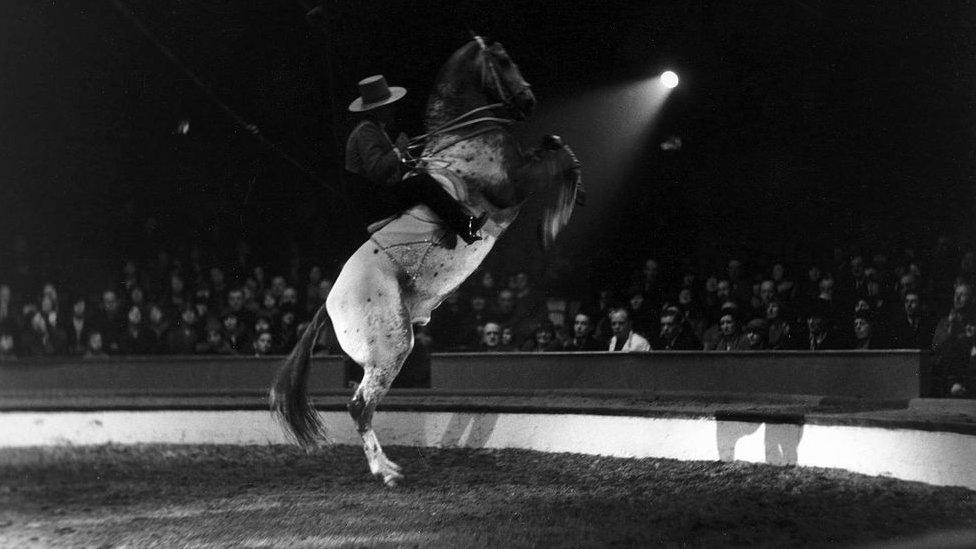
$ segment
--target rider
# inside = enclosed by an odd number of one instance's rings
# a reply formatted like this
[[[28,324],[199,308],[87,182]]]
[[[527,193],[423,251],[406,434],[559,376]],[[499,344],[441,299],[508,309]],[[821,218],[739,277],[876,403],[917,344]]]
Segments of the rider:
[[[386,132],[386,126],[395,119],[395,102],[407,94],[403,87],[389,87],[383,75],[374,75],[359,81],[360,96],[349,105],[349,111],[361,114],[362,118],[352,131],[347,141],[345,155],[345,170],[352,192],[360,197],[359,206],[365,209],[368,224],[396,214],[418,203],[426,204],[445,224],[448,228],[468,244],[481,239],[478,232],[487,219],[487,213],[475,217],[431,176],[423,171],[410,172],[408,142],[406,134],[400,133],[394,144]]]

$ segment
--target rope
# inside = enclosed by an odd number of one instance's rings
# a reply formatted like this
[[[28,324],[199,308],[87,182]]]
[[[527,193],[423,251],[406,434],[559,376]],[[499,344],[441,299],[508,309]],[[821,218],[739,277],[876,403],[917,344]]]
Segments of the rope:
[[[241,116],[213,93],[209,86],[190,69],[183,64],[179,57],[159,40],[155,35],[121,0],[109,0],[115,9],[123,16],[168,60],[202,92],[217,107],[240,128],[248,132],[261,144],[315,182],[341,198],[347,207],[351,209],[348,198],[334,186],[317,175],[275,143],[261,135],[258,127]]]

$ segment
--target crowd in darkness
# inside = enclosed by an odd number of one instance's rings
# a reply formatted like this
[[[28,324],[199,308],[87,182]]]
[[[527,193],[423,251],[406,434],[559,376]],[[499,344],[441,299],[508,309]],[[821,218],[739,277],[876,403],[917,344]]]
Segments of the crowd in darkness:
[[[935,351],[938,396],[976,394],[976,312],[971,291],[976,278],[976,253],[942,236],[925,254],[908,247],[896,253],[835,250],[818,261],[753,262],[749,258],[727,257],[713,270],[668,268],[668,263],[649,257],[586,296],[552,295],[534,285],[528,273],[480,270],[436,310],[429,325],[416,327],[417,343],[426,352],[712,351],[918,349]],[[162,251],[151,261],[125,260],[116,281],[94,295],[79,294],[50,281],[0,282],[0,362],[38,356],[96,357],[156,354],[266,355],[287,353],[331,290],[333,271],[295,258],[281,271],[251,263],[247,245],[241,243],[235,261],[216,261],[200,247],[191,247],[179,258]],[[337,353],[324,331],[317,352]]]

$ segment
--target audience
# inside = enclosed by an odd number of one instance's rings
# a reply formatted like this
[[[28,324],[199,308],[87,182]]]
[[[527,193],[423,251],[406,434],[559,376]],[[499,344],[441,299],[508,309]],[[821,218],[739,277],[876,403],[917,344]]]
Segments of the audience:
[[[976,252],[941,237],[929,254],[907,245],[895,253],[870,249],[847,254],[838,246],[828,258],[780,257],[767,261],[757,257],[689,258],[699,261],[678,263],[672,258],[640,258],[634,271],[622,270],[615,279],[593,278],[592,295],[547,294],[527,271],[479,271],[435,311],[429,328],[423,328],[427,351],[472,351],[487,352],[745,350],[917,349],[935,352],[941,394],[947,396],[976,395],[972,377],[973,321],[976,317],[972,286],[976,279]],[[227,264],[215,260],[201,246],[187,246],[175,253],[156,251],[145,264],[130,258],[119,262],[120,273],[93,294],[41,279],[31,287],[29,278],[0,271],[0,361],[61,355],[91,358],[131,354],[177,354],[262,355],[287,353],[331,289],[337,270],[291,255],[284,269],[252,264],[253,256],[245,244]],[[321,346],[321,352],[338,353],[336,346]]]

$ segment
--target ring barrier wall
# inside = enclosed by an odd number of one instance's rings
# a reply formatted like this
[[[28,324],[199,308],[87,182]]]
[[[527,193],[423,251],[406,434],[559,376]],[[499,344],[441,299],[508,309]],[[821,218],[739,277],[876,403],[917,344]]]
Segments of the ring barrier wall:
[[[714,357],[705,353],[653,353],[645,355],[436,355],[431,368],[432,390],[393,390],[376,415],[376,429],[384,444],[445,447],[514,448],[633,457],[658,457],[688,460],[736,460],[783,465],[835,467],[857,472],[976,489],[976,401],[940,401],[917,398],[921,370],[919,353],[895,351],[861,355],[849,353],[816,354],[776,353],[764,357],[747,353]],[[288,443],[288,438],[267,411],[264,395],[278,360],[239,358],[166,358],[113,359],[96,363],[43,362],[0,365],[0,446],[121,443],[234,444]],[[344,406],[349,394],[343,386],[343,364],[335,357],[315,363],[311,387],[333,442],[358,445],[358,438]],[[798,376],[789,382],[805,394],[762,395],[773,381],[786,380],[789,371]],[[745,391],[746,380],[766,378],[765,391]],[[809,378],[801,369],[837,377],[827,381]]]

